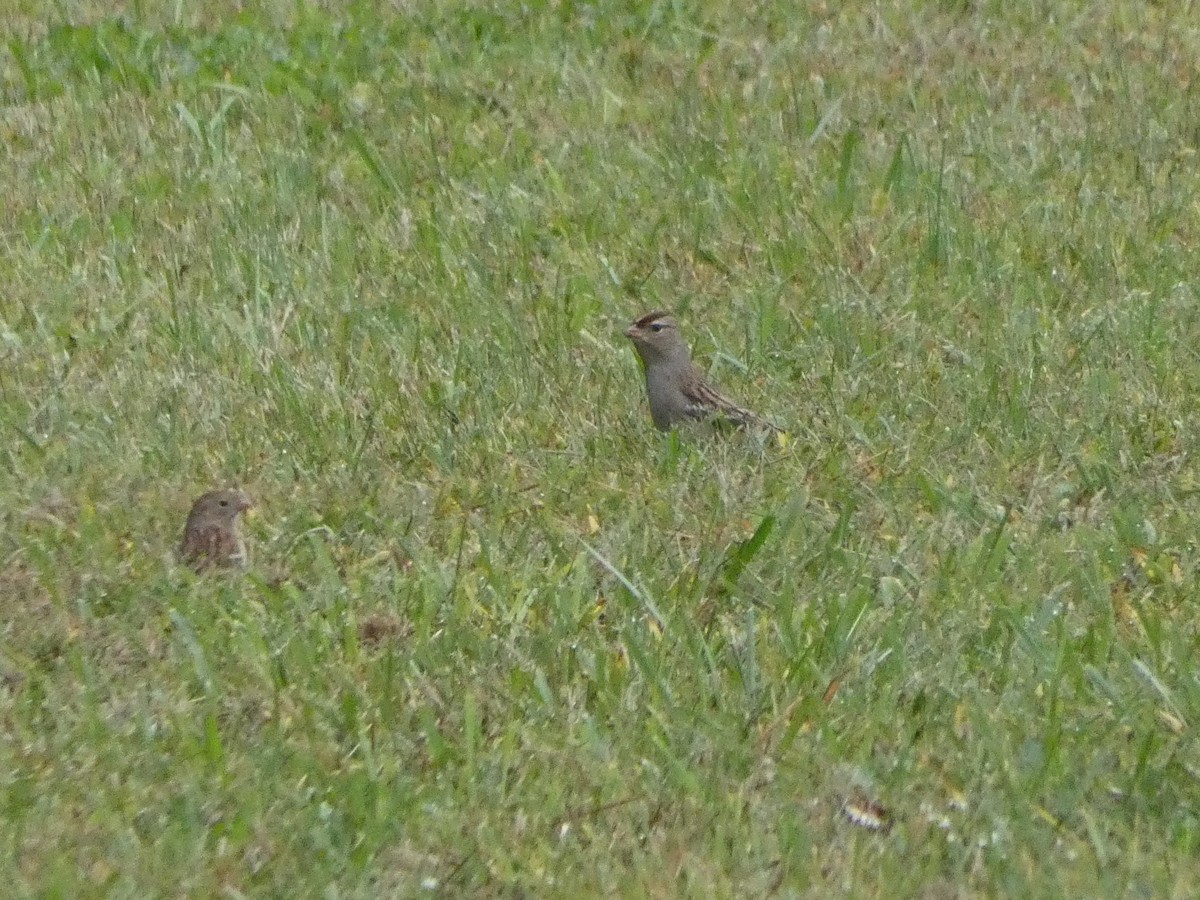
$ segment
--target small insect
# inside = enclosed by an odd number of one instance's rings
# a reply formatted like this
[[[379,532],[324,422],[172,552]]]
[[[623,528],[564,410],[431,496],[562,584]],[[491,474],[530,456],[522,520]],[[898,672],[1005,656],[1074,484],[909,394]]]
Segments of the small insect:
[[[893,823],[892,815],[880,802],[859,797],[845,800],[841,807],[841,812],[849,822],[859,827],[872,831],[887,834],[891,830]]]

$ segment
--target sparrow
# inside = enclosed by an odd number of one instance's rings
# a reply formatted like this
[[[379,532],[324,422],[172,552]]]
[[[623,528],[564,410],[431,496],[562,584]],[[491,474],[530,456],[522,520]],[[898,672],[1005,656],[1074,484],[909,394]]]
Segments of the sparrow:
[[[682,422],[714,418],[725,419],[741,426],[754,426],[778,432],[779,428],[748,410],[735,404],[710,385],[704,375],[692,362],[690,351],[678,328],[676,320],[666,312],[653,311],[635,320],[625,333],[632,342],[643,363],[650,409],[654,425],[661,430],[668,430]]]
[[[248,495],[237,488],[209,491],[196,500],[188,516],[179,553],[181,559],[199,573],[211,568],[228,568],[245,569],[247,562],[246,549],[239,527],[239,519],[242,513],[254,505]]]

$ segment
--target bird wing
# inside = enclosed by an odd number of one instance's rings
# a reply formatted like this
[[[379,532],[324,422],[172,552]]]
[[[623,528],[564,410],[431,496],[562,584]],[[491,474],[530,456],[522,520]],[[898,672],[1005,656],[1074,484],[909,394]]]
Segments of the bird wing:
[[[777,432],[782,431],[778,427],[749,410],[734,403],[714,388],[703,378],[697,377],[692,384],[684,384],[683,392],[689,403],[687,411],[690,417],[700,419],[718,416],[726,419],[739,426],[762,427]]]

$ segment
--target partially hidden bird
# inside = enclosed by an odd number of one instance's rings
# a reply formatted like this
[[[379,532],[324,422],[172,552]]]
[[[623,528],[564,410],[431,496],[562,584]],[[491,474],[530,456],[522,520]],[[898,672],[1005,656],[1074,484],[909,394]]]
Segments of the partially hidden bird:
[[[246,546],[240,531],[239,521],[242,514],[254,505],[246,492],[235,489],[222,489],[206,492],[195,501],[188,516],[179,552],[180,558],[198,573],[211,569],[245,569],[247,562]]]
[[[655,311],[639,317],[625,332],[642,360],[652,421],[660,430],[668,430],[679,424],[697,420],[724,419],[737,425],[764,428],[774,432],[781,431],[777,426],[730,400],[709,383],[703,372],[693,363],[688,345],[680,333],[676,319],[667,312]]]

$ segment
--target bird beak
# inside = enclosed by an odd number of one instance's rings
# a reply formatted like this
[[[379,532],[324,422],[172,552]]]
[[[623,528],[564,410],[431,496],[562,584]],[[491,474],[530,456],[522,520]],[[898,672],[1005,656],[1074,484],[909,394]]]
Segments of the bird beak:
[[[625,332],[625,336],[630,339],[633,339],[638,330],[637,324],[633,324]]]

